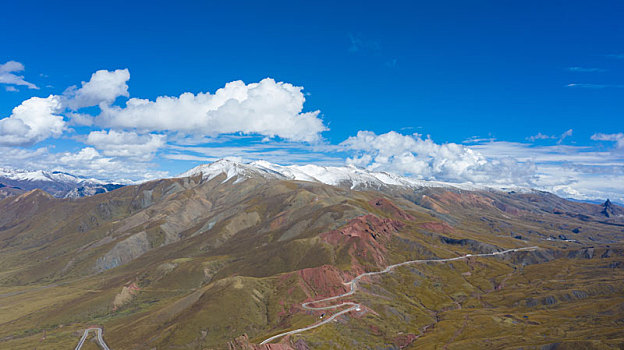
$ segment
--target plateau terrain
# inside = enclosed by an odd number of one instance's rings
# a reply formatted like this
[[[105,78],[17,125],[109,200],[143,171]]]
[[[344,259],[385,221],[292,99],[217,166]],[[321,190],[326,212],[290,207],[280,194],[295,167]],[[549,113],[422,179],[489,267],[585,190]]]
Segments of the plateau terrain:
[[[25,188],[6,182],[0,200],[0,349],[96,349],[104,343],[111,349],[268,349],[618,349],[624,348],[624,209],[610,201],[594,204],[567,200],[550,193],[523,188],[493,188],[413,180],[386,173],[375,173],[353,167],[281,166],[265,162],[244,163],[222,160],[193,169],[175,178],[161,179],[134,185],[107,187],[74,197],[80,186],[52,190],[39,186]]]

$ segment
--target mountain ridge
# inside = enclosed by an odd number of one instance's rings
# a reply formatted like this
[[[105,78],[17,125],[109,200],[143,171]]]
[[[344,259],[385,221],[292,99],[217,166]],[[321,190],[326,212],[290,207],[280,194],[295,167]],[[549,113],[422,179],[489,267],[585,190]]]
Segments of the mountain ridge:
[[[75,198],[94,195],[99,193],[103,193],[125,186],[121,183],[108,182],[93,178],[79,177],[66,172],[56,171],[32,170],[8,168],[0,168],[0,198],[6,197],[23,193],[35,189],[41,189],[58,198]]]
[[[239,182],[252,174],[257,174],[261,176],[281,179],[314,182],[335,186],[347,187],[351,189],[360,189],[365,188],[380,189],[391,186],[412,188],[425,187],[449,187],[466,190],[478,190],[491,189],[521,191],[538,191],[527,187],[502,185],[479,185],[471,183],[454,183],[431,180],[422,180],[398,175],[387,172],[376,172],[357,167],[353,165],[341,166],[324,166],[312,164],[302,165],[280,165],[261,160],[246,163],[225,159],[221,159],[211,163],[201,164],[174,177],[178,178],[201,175],[209,180],[221,173],[227,174],[226,181],[236,177]]]
[[[525,193],[552,192],[527,186],[492,184],[486,185],[467,182],[459,183],[417,179],[386,172],[376,172],[350,165],[344,166],[324,166],[312,164],[300,165],[281,165],[262,160],[243,162],[224,158],[211,163],[201,164],[175,176],[143,181],[147,182],[169,178],[181,178],[201,175],[205,179],[209,180],[221,174],[227,174],[224,183],[235,177],[234,183],[238,183],[254,175],[266,178],[313,182],[353,189],[361,189],[382,190],[392,188],[452,188],[469,191],[489,190]],[[0,167],[0,199],[21,194],[29,190],[40,188],[58,198],[76,198],[103,193],[131,184],[139,184],[142,182],[120,181],[105,181],[93,178],[79,177],[66,172],[56,171],[31,170],[4,168]],[[603,204],[605,199],[595,199],[591,200],[562,197],[568,200],[584,203]],[[614,202],[618,207],[623,204]]]

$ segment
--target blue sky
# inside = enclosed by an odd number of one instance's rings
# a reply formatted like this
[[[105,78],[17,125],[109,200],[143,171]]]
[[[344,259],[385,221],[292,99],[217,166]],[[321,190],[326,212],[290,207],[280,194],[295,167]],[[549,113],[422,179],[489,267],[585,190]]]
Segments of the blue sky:
[[[384,170],[414,177],[454,182],[505,183],[532,186],[575,198],[624,198],[624,5],[621,1],[534,1],[338,2],[184,2],[66,2],[20,1],[3,5],[0,28],[3,33],[0,78],[0,166],[57,169],[100,178],[137,180],[176,174],[202,162],[223,157],[260,158],[279,163],[352,164],[374,170]],[[148,109],[127,107],[129,98],[157,101]],[[235,106],[212,98],[217,90],[239,80],[223,90],[223,96],[237,101]],[[186,101],[179,95],[192,93]]]

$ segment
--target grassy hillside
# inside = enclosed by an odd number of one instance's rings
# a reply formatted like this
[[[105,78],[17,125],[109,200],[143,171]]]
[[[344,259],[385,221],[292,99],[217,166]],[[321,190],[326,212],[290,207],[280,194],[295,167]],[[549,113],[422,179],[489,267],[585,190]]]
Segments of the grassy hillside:
[[[81,199],[55,199],[39,190],[0,200],[0,348],[23,349],[66,349],[75,346],[85,327],[99,324],[104,330],[104,338],[112,349],[246,348],[282,331],[308,326],[318,320],[322,313],[303,309],[300,303],[346,292],[345,282],[362,272],[382,270],[387,265],[415,259],[449,258],[471,253],[487,253],[512,248],[539,246],[539,251],[515,253],[499,257],[474,257],[461,261],[404,266],[386,275],[363,279],[357,294],[336,302],[355,301],[364,306],[361,311],[340,316],[336,322],[279,340],[284,348],[310,349],[397,348],[506,348],[556,346],[563,348],[618,348],[624,344],[624,221],[616,216],[603,216],[599,205],[572,203],[545,193],[472,192],[438,188],[410,191],[398,188],[380,191],[358,191],[313,183],[253,178],[238,182],[222,175],[207,182],[198,177],[162,180]]]

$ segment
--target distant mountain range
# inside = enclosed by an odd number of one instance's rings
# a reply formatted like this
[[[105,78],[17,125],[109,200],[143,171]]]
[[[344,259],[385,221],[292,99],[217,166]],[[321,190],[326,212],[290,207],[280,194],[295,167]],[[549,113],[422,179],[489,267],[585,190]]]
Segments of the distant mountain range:
[[[122,184],[114,183],[108,183],[97,179],[80,177],[63,172],[56,171],[50,172],[39,170],[26,170],[18,169],[0,168],[0,199],[10,196],[17,195],[27,192],[34,189],[41,189],[58,198],[75,198],[94,195],[100,193],[104,193],[122,187]]]
[[[415,179],[386,172],[375,172],[353,166],[323,166],[311,164],[305,165],[292,165],[284,166],[260,160],[248,163],[239,162],[227,159],[222,159],[217,161],[197,166],[175,177],[176,178],[199,176],[206,180],[210,180],[221,174],[226,174],[225,183],[234,177],[235,183],[254,176],[260,176],[268,179],[291,180],[312,182],[358,190],[390,190],[394,188],[431,188],[435,187],[452,188],[471,191],[482,190],[497,190],[523,193],[544,192],[522,186],[502,186],[494,184],[487,186],[468,183],[452,183],[437,181]],[[92,178],[79,177],[68,173],[59,171],[27,170],[20,169],[0,168],[0,199],[21,194],[34,189],[41,189],[58,198],[78,198],[108,192],[127,185],[119,182],[108,182]],[[566,199],[584,203],[602,204],[604,200],[579,200],[571,198]],[[608,205],[613,203],[607,199]],[[604,213],[610,213],[608,208]],[[612,204],[623,205],[617,202]]]
[[[511,192],[528,193],[541,191],[522,186],[503,186],[495,184],[486,186],[469,183],[452,183],[437,181],[415,179],[386,172],[375,172],[353,166],[290,165],[286,166],[276,164],[261,160],[248,163],[239,162],[227,159],[222,159],[215,162],[199,165],[175,177],[178,178],[189,177],[201,175],[203,179],[209,180],[221,174],[226,174],[225,182],[233,178],[238,182],[253,176],[260,176],[268,179],[291,180],[312,182],[352,189],[363,190],[390,190],[394,188],[431,188],[435,187],[452,188],[464,190],[498,190]],[[0,199],[7,197],[21,194],[34,189],[41,189],[58,198],[76,198],[108,192],[127,184],[119,182],[109,182],[96,179],[76,176],[65,172],[0,168]],[[579,200],[571,198],[566,199],[586,203],[602,204],[604,200]]]

